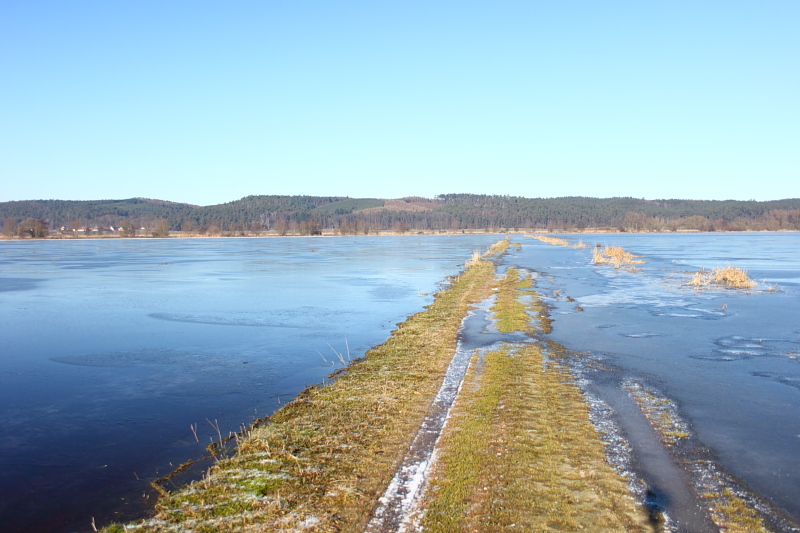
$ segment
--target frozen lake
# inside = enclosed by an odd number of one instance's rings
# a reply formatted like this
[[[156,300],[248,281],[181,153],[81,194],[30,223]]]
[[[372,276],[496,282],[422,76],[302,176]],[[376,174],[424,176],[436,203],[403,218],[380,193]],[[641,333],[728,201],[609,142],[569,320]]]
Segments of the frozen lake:
[[[38,241],[0,241],[0,472],[0,518],[4,531],[90,531],[91,516],[100,524],[139,517],[154,500],[148,483],[189,458],[201,457],[218,424],[223,435],[265,415],[341,366],[334,351],[355,358],[385,340],[395,325],[430,302],[441,281],[458,272],[475,249],[483,250],[500,238],[495,235],[385,237]],[[521,250],[511,249],[502,263],[538,271],[537,288],[550,296],[554,321],[550,338],[601,363],[609,370],[586,375],[611,388],[636,382],[674,401],[693,432],[721,467],[796,518],[800,513],[800,311],[800,234],[751,234],[574,235],[590,246],[582,250],[552,246],[519,236],[511,239],[525,243]],[[682,272],[730,264],[747,269],[764,287],[778,284],[777,292],[697,291],[682,286]],[[594,243],[622,246],[647,261],[635,273],[590,264]],[[197,426],[198,445],[190,428]]]
[[[36,241],[0,241],[0,520],[4,531],[90,531],[91,516],[100,524],[139,517],[155,497],[147,484],[190,458],[204,456],[204,446],[218,435],[211,423],[218,423],[223,436],[273,411],[308,385],[318,383],[341,365],[335,352],[355,358],[385,340],[396,324],[429,303],[440,282],[458,273],[475,248],[482,250],[499,239],[495,234],[466,236],[219,239]],[[196,423],[199,445],[189,427]]]

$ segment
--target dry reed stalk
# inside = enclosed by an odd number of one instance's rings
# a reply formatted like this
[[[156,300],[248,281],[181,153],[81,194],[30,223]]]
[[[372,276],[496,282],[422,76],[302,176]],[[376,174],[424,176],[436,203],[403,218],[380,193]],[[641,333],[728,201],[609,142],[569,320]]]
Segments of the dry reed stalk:
[[[751,279],[744,270],[730,265],[723,268],[717,267],[710,271],[703,269],[693,274],[693,276],[686,284],[696,288],[700,288],[717,286],[742,289],[750,289],[757,286],[757,282]]]
[[[614,246],[606,246],[601,250],[596,247],[593,251],[593,262],[598,264],[607,263],[613,265],[616,270],[624,266],[629,266],[635,264],[641,264],[645,261],[634,259],[636,256],[626,251],[622,247]]]

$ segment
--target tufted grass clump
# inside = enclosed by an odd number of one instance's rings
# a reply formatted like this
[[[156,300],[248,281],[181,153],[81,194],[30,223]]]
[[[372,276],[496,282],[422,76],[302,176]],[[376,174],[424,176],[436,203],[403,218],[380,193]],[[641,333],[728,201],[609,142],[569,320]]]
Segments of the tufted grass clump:
[[[611,264],[615,269],[619,269],[623,267],[630,267],[635,264],[641,264],[645,261],[635,259],[636,256],[626,251],[622,247],[614,246],[606,246],[601,249],[598,244],[593,251],[593,263],[598,264]]]
[[[623,479],[606,462],[603,445],[589,419],[587,406],[565,367],[552,359],[545,361],[541,349],[532,344],[507,346],[484,355],[479,372],[477,363],[471,366],[448,425],[440,442],[439,457],[427,494],[423,530],[438,533],[477,531],[593,531],[597,532],[650,531],[645,510],[634,502]]]
[[[746,271],[739,268],[729,265],[723,268],[715,268],[709,271],[704,269],[695,273],[687,283],[690,286],[697,288],[719,287],[743,289],[751,289],[756,287],[758,283],[749,277]]]
[[[558,237],[553,237],[542,235],[526,235],[526,237],[533,238],[538,240],[544,243],[555,246],[569,246],[570,244],[568,240]]]

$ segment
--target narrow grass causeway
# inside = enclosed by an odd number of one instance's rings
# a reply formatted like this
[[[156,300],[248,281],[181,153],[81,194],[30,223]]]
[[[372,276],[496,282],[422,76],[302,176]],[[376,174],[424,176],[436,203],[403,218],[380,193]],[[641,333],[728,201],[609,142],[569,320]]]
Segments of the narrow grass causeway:
[[[422,529],[433,532],[484,531],[652,531],[646,511],[630,495],[626,482],[606,461],[603,445],[589,419],[588,407],[566,368],[554,354],[545,354],[535,342],[525,343],[507,343],[487,353],[476,353],[439,445],[438,460],[430,480]],[[535,334],[549,328],[549,321],[541,322],[544,306],[535,292],[529,290],[533,284],[531,277],[509,268],[504,278],[497,283],[497,298],[492,309],[499,332],[522,331]]]

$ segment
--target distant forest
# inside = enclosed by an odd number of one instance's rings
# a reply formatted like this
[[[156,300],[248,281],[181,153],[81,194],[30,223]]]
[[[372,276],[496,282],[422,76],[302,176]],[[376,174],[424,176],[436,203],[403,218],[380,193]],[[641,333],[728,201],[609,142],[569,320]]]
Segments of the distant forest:
[[[314,235],[323,233],[366,234],[382,231],[416,232],[472,230],[497,231],[543,230],[558,232],[591,230],[640,232],[691,231],[800,230],[800,198],[761,202],[751,201],[651,200],[628,198],[589,198],[585,197],[533,198],[491,195],[444,194],[431,199],[412,197],[391,200],[304,196],[250,196],[225,204],[202,206],[140,198],[121,200],[75,201],[53,200],[0,202],[0,219],[3,235],[23,237],[72,236],[95,234],[120,234],[128,236],[167,236],[172,231],[208,235],[228,235],[289,234]]]

